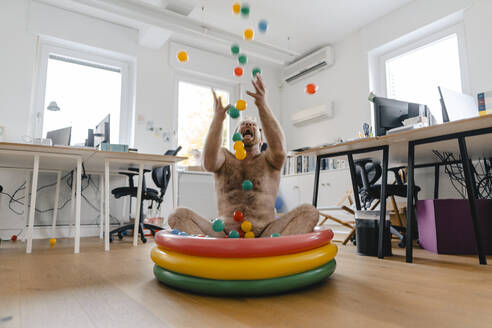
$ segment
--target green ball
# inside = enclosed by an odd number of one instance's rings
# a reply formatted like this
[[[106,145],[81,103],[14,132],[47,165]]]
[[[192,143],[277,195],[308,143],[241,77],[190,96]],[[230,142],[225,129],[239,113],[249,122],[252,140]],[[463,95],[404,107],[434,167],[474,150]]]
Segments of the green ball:
[[[271,234],[271,237],[280,237],[280,234],[278,233],[275,233]]]
[[[232,138],[233,141],[242,141],[242,135],[239,133],[234,133],[233,137]]]
[[[224,222],[222,220],[218,219],[217,219],[213,221],[212,225],[212,229],[216,232],[220,232],[224,230]]]
[[[261,69],[257,67],[256,67],[252,70],[252,74],[253,78],[255,78],[257,74],[261,74]]]
[[[238,60],[239,64],[244,65],[247,63],[247,56],[243,54],[241,54],[238,56]]]
[[[241,7],[241,12],[242,16],[246,16],[245,17],[249,16],[250,12],[250,8],[249,5],[243,4]]]
[[[240,50],[239,46],[235,44],[231,46],[231,52],[234,56],[235,55],[239,54]]]
[[[229,111],[227,111],[231,118],[236,119],[240,116],[239,110],[236,107],[232,106],[227,110]]]
[[[242,186],[243,190],[252,190],[253,186],[253,185],[252,181],[248,180],[244,180],[242,183]]]
[[[231,230],[229,233],[229,238],[239,238],[240,236],[239,232],[235,230]]]

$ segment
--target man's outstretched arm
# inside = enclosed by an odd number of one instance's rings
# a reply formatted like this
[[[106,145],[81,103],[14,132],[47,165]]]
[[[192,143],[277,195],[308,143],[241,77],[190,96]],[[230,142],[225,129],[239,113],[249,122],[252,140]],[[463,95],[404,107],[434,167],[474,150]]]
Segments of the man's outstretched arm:
[[[214,116],[207,135],[203,152],[203,167],[210,172],[217,172],[223,165],[225,160],[225,156],[221,148],[223,123],[226,117],[226,112],[230,105],[223,107],[221,97],[217,97],[214,91],[212,91],[214,98]]]
[[[251,81],[255,89],[256,93],[247,91],[247,94],[254,98],[259,111],[259,116],[262,124],[263,130],[268,146],[265,156],[268,162],[274,167],[280,170],[284,162],[286,156],[285,145],[285,137],[282,128],[269,107],[266,100],[266,90],[261,76],[258,73],[256,81]]]

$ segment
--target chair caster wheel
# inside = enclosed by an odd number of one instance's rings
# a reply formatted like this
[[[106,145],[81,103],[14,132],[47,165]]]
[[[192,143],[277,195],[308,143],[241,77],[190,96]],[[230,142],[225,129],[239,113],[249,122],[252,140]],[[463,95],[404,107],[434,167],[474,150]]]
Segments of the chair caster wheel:
[[[117,234],[119,235],[118,236],[119,240],[122,240],[123,238],[123,236],[121,232]]]
[[[143,238],[141,239],[142,243],[146,243],[147,241],[147,239],[145,238]]]

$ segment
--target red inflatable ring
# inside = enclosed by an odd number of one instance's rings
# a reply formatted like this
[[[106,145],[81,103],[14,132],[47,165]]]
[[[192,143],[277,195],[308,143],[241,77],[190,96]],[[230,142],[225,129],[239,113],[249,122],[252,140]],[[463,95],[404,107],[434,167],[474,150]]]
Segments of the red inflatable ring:
[[[250,239],[242,238],[238,239],[220,238],[209,238],[175,235],[165,231],[159,231],[155,237],[155,242],[160,248],[184,254],[197,256],[231,258],[245,258],[274,256],[291,254],[305,251],[320,247],[330,242],[333,237],[333,233],[330,229],[321,231],[298,235],[283,236],[275,238],[260,238]]]

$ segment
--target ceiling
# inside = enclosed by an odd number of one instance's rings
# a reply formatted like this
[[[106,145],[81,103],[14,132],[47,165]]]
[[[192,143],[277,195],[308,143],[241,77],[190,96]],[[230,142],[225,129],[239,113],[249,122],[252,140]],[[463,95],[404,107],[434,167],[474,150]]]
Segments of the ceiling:
[[[266,34],[256,33],[255,40],[269,44],[301,54],[311,51],[323,45],[337,42],[366,25],[413,0],[276,0],[248,0],[247,2],[250,6],[250,17],[246,19],[232,13],[232,4],[237,1],[231,0],[199,0],[189,16],[203,23],[210,25],[241,35],[244,29],[248,27],[257,27],[259,19],[266,19],[270,25]]]

